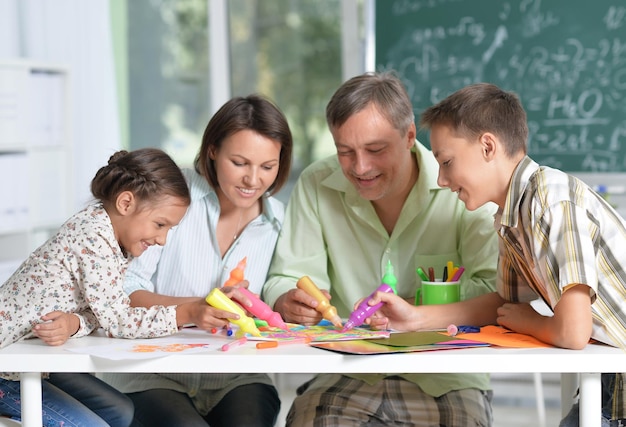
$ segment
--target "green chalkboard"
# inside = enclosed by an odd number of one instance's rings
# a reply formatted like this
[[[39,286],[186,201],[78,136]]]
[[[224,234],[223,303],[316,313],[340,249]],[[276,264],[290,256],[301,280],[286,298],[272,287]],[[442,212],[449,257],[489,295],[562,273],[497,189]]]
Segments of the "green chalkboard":
[[[626,1],[615,0],[377,0],[375,9],[376,67],[378,71],[392,69],[398,72],[410,93],[416,117],[426,108],[465,85],[481,81],[494,83],[519,95],[527,111],[530,132],[529,153],[536,162],[572,172],[626,172]],[[427,135],[420,134],[419,139],[428,144]]]

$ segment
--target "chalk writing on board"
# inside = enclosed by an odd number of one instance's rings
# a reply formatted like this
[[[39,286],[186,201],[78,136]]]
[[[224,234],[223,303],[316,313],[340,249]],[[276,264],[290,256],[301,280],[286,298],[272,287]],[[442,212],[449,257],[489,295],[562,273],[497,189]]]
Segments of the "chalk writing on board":
[[[394,0],[376,2],[376,66],[378,70],[394,69],[398,72],[409,91],[416,115],[429,106],[465,85],[482,81],[492,82],[519,95],[528,113],[529,131],[529,154],[540,163],[571,171],[606,172],[626,171],[626,5],[620,0],[573,0],[577,4],[555,0],[526,0],[511,2],[496,0],[467,1],[461,0]]]

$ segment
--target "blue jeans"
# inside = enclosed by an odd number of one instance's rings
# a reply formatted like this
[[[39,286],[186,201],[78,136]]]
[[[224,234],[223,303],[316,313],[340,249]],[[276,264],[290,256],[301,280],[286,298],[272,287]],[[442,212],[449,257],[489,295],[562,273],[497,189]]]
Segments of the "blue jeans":
[[[613,393],[616,374],[608,373],[604,374],[601,374],[602,400],[602,414],[601,427],[609,427],[613,425],[617,425],[618,421],[611,422],[612,415]],[[559,427],[579,427],[579,403],[575,403],[567,415],[560,422]]]
[[[80,373],[58,373],[51,374],[49,379],[42,380],[42,418],[44,427],[101,427],[128,427],[132,421],[134,410],[132,403],[125,395],[92,375]],[[20,382],[0,379],[0,414],[10,417],[17,420],[21,420]]]
[[[135,419],[131,427],[169,427],[174,426],[197,427],[270,427],[274,426],[280,409],[280,401],[275,387],[266,384],[254,383],[237,387],[229,392],[205,417],[199,414],[187,394],[173,390],[163,389],[154,389],[128,394],[135,406]]]

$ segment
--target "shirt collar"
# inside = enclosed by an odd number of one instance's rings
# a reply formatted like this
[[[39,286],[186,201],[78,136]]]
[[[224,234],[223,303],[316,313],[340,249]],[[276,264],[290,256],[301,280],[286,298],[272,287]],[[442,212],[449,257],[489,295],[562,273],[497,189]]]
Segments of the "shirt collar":
[[[184,170],[184,174],[188,181],[192,200],[201,199],[207,197],[219,207],[219,200],[216,192],[208,182],[202,175],[191,169]],[[262,208],[262,213],[261,217],[263,221],[274,222],[278,221],[279,223],[283,220],[277,216],[277,207],[269,200],[271,196],[265,195],[261,196]]]
[[[192,200],[199,199],[203,198],[210,195],[216,199],[217,197],[214,190],[209,184],[207,180],[199,173],[192,169],[183,169],[183,174],[187,180],[191,195]]]
[[[504,207],[501,211],[500,223],[505,226],[512,227],[516,227],[519,219],[519,208],[523,197],[529,184],[530,179],[539,168],[539,165],[526,155],[518,164],[512,176]]]

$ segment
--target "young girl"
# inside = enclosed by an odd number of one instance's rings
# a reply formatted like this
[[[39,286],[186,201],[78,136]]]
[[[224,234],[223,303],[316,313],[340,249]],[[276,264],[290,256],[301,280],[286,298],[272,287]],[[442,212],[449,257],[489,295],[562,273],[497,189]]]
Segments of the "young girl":
[[[265,280],[284,214],[283,204],[272,196],[286,183],[291,165],[292,137],[286,118],[274,104],[261,96],[252,95],[230,99],[213,116],[206,127],[194,169],[184,170],[191,192],[192,202],[185,217],[175,231],[170,233],[167,246],[151,248],[129,266],[124,286],[134,305],[143,306],[176,304],[190,300],[203,300],[212,288],[221,287],[228,278],[230,272],[243,257],[248,257],[244,275],[252,292],[260,293]],[[280,406],[277,393],[267,374],[102,374],[108,383],[129,394],[135,405],[135,419],[147,426],[209,425],[213,427],[253,425],[258,426],[274,426]],[[218,310],[204,318],[195,318],[192,323],[205,330],[226,325],[229,321]]]
[[[130,152],[122,151],[115,153],[97,173],[91,184],[92,194],[97,200],[70,218],[53,237],[33,252],[0,289],[0,349],[23,338],[38,337],[49,345],[62,345],[68,338],[85,336],[101,326],[109,336],[122,338],[155,337],[177,333],[177,325],[182,325],[208,305],[196,302],[167,307],[131,308],[122,285],[128,262],[151,246],[165,244],[167,232],[181,220],[190,202],[189,190],[181,171],[168,155],[161,150],[147,148]],[[89,374],[58,374],[51,374],[43,381],[43,419],[46,426],[72,426],[76,425],[103,426],[129,426],[133,416],[133,405],[125,396]],[[17,373],[0,373],[0,414],[20,419],[20,382]]]

